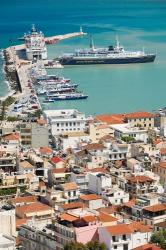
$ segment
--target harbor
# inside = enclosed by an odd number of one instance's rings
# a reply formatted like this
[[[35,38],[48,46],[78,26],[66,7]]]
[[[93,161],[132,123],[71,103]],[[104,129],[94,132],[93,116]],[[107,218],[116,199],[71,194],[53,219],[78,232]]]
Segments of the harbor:
[[[25,44],[17,45],[8,47],[3,51],[5,62],[5,67],[6,77],[9,82],[11,91],[5,97],[0,99],[2,102],[11,95],[14,101],[8,108],[8,115],[20,117],[25,116],[28,114],[34,114],[38,110],[42,109],[38,96],[42,94],[45,98],[42,102],[43,104],[46,103],[57,101],[86,99],[88,96],[76,90],[78,84],[74,84],[70,83],[70,79],[65,79],[64,77],[60,77],[56,75],[48,76],[46,69],[62,69],[63,67],[58,61],[54,60],[49,60],[47,57],[47,51],[46,44],[52,44],[55,39],[59,41],[64,39],[68,39],[74,37],[81,36],[87,34],[82,32],[82,29],[78,32],[61,35],[45,38],[42,32],[39,32],[33,24],[30,34],[24,36],[24,40]]]

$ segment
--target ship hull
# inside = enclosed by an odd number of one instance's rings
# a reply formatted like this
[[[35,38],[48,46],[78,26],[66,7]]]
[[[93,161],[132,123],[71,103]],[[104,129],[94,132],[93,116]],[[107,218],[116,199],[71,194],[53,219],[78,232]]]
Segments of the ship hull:
[[[130,57],[126,58],[79,58],[79,59],[75,57],[65,58],[67,57],[60,58],[60,60],[59,60],[62,65],[85,65],[102,64],[124,64],[141,63],[147,63],[154,62],[155,58],[155,55],[145,55],[147,56],[129,58]]]

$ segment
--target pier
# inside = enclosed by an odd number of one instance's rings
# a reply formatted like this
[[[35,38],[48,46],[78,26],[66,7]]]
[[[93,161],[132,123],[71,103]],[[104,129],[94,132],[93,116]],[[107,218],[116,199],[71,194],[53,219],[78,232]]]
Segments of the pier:
[[[72,38],[86,35],[88,33],[84,33],[81,28],[80,31],[81,32],[70,33],[62,35],[52,36],[50,37],[46,37],[45,40],[46,44],[52,44],[57,42],[61,40]]]
[[[18,102],[27,97],[33,95],[31,94],[36,95],[35,91],[32,86],[31,80],[28,72],[32,67],[32,61],[28,60],[25,60],[20,57],[21,52],[25,50],[26,48],[25,44],[21,44],[19,45],[11,46],[5,49],[8,55],[8,64],[9,72],[15,72],[16,76],[16,81],[18,85],[18,91],[10,91],[7,96],[0,98],[1,102],[9,96],[13,96]],[[47,37],[44,38],[46,44],[53,44],[59,41],[72,38],[86,35],[87,34],[82,31],[82,27],[80,27],[80,31],[78,32],[70,33],[66,34]],[[61,66],[57,65],[49,65],[47,62],[48,60],[45,61],[47,68],[47,63],[49,68],[50,67],[54,67],[56,68]],[[41,107],[40,102],[39,102],[37,97],[37,103],[39,107],[40,109]],[[11,116],[11,109],[9,112]],[[34,62],[33,65],[34,67]]]

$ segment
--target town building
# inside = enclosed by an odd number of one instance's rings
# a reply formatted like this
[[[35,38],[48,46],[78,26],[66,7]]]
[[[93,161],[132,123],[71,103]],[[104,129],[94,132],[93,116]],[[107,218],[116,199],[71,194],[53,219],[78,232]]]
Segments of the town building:
[[[35,122],[31,122],[31,121],[24,122],[20,125],[20,129],[21,143],[23,146],[28,146],[33,148],[48,147],[49,143],[49,129],[47,123],[43,120],[40,119]]]
[[[86,115],[82,113],[75,109],[66,109],[64,110],[45,110],[44,112],[44,116],[47,120],[51,127],[51,131],[52,135],[56,135],[61,134],[68,132],[75,132],[86,131],[86,127],[88,119],[84,116]]]
[[[121,250],[133,250],[134,248],[144,244],[148,243],[150,239],[152,233],[150,227],[144,225],[139,222],[130,222],[132,223],[124,224],[119,224],[112,226],[104,227],[100,227],[99,230],[99,238],[100,242],[104,242],[106,245],[108,250],[116,249]]]

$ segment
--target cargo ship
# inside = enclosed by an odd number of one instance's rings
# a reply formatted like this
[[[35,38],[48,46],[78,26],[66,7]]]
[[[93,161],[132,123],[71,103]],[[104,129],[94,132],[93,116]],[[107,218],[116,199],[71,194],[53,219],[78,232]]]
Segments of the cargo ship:
[[[131,51],[125,50],[123,46],[121,46],[118,39],[117,38],[117,42],[115,46],[112,45],[107,48],[95,48],[94,44],[93,43],[93,39],[91,38],[90,48],[86,49],[77,50],[73,53],[64,54],[58,58],[59,62],[63,65],[80,65],[101,64],[122,64],[141,63],[145,63],[154,62],[156,55],[154,54],[146,54],[144,50],[140,51]]]

